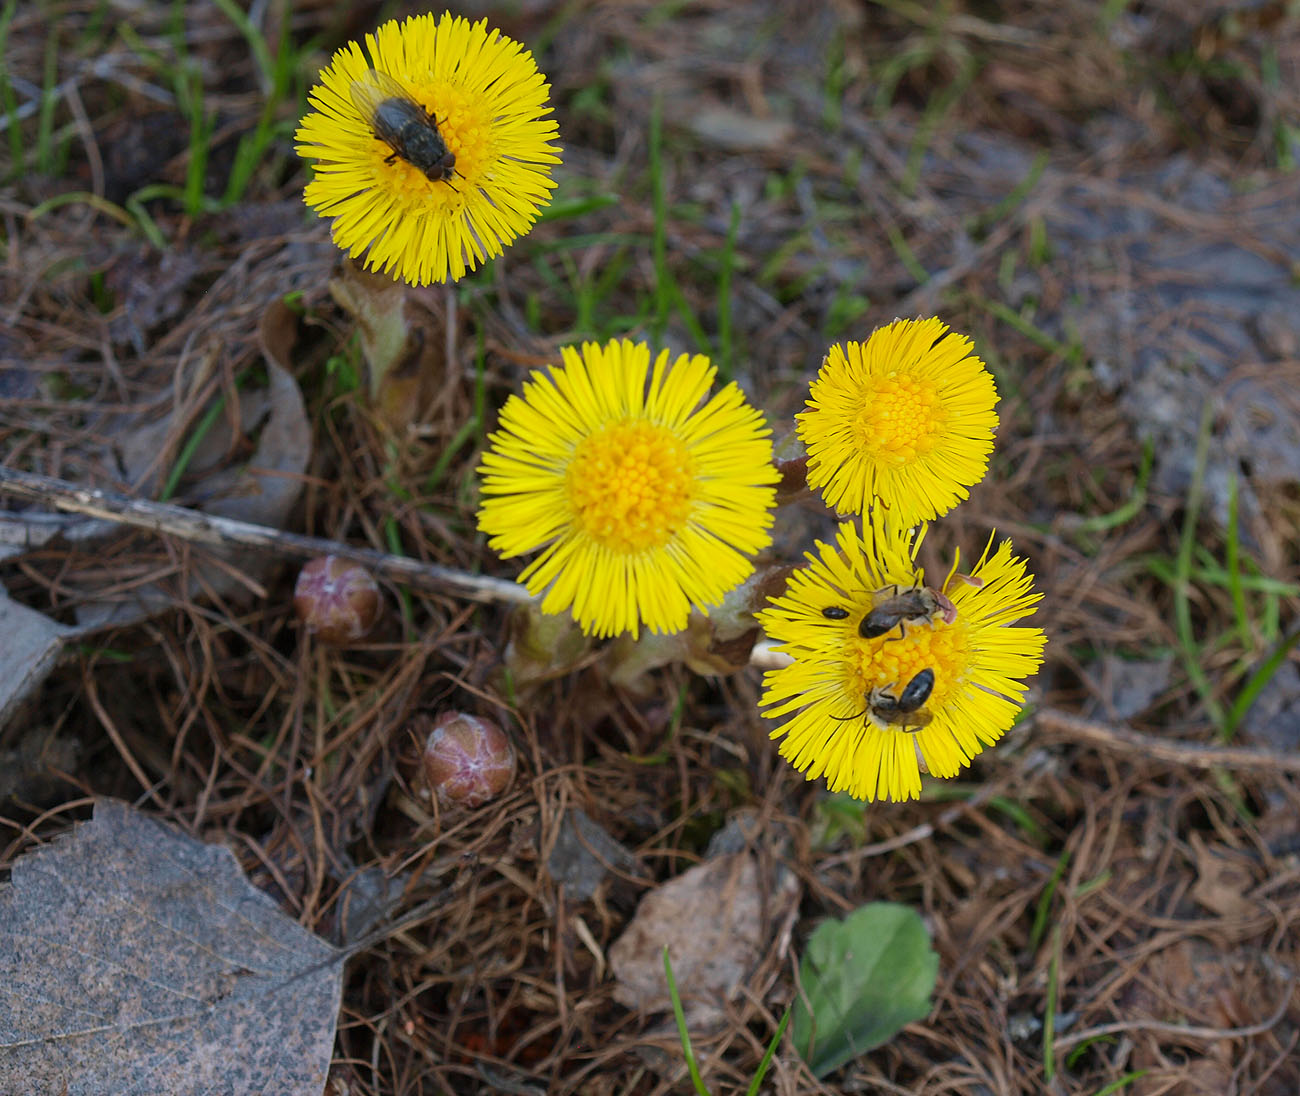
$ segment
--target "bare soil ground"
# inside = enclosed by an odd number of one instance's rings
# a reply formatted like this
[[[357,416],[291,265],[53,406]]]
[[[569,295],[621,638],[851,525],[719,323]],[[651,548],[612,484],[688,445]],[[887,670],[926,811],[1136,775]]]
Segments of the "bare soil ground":
[[[99,620],[0,736],[0,867],[88,814],[91,795],[120,796],[234,848],[250,874],[302,923],[337,941],[347,882],[369,867],[400,883],[385,914],[443,895],[428,917],[351,961],[337,1043],[335,1091],[367,1096],[477,1091],[646,1094],[688,1090],[671,1027],[616,1003],[606,957],[643,895],[696,862],[731,819],[758,818],[763,863],[791,868],[800,884],[797,920],[769,926],[760,962],[716,1029],[694,1033],[714,1092],[743,1091],[794,989],[800,945],[816,921],[886,898],[921,910],[941,959],[931,1015],[835,1075],[823,1090],[917,1094],[1300,1093],[1300,782],[1300,669],[1290,647],[1300,605],[1300,172],[1300,14],[1283,0],[1038,2],[520,0],[462,6],[532,47],[551,81],[565,155],[555,216],[455,290],[414,293],[436,375],[422,421],[397,433],[357,393],[354,323],[329,294],[341,258],[300,202],[304,172],[290,141],[303,93],[334,47],[408,7],[276,0],[251,8],[261,58],[224,4],[68,2],[5,6],[0,457],[7,466],[195,506],[254,454],[280,409],[239,396],[275,339],[306,402],[311,458],[286,528],[508,578],[518,572],[489,553],[474,527],[475,465],[496,406],[563,343],[636,331],[683,350],[705,341],[782,430],[831,340],[862,337],[892,317],[936,314],[973,337],[999,381],[1003,425],[990,477],[933,535],[935,551],[976,550],[997,527],[1032,561],[1051,644],[1027,717],[960,782],[929,787],[920,804],[854,806],[804,781],[779,758],[756,711],[757,671],[706,679],[667,665],[631,690],[611,685],[598,649],[558,676],[511,692],[500,673],[512,621],[506,609],[389,585],[387,621],[365,646],[335,652],[306,642],[289,611],[295,568],[283,560],[212,560],[182,542],[130,530],[0,560],[8,596],[63,623]],[[450,706],[496,716],[517,736],[523,768],[510,794],[471,815],[430,812],[403,768],[411,717]],[[577,809],[632,854],[584,901],[556,881],[555,842]],[[832,518],[812,502],[784,509],[773,558],[794,561]],[[769,1081],[778,1092],[819,1091],[787,1047]],[[146,619],[116,627],[115,608],[146,587],[166,601]],[[227,396],[203,453],[181,456],[216,394]],[[665,275],[683,302],[660,310]]]

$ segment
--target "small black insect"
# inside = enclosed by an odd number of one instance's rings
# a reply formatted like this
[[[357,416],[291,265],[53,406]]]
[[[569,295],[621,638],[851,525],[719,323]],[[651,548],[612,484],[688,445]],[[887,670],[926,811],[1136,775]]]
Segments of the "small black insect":
[[[906,722],[901,717],[914,717],[921,714],[920,710],[931,696],[935,681],[934,670],[925,667],[911,679],[897,697],[882,689],[874,689],[868,697],[868,705],[871,712],[890,724]]]
[[[895,685],[874,688],[866,694],[866,709],[849,717],[831,716],[838,721],[850,721],[869,714],[877,720],[891,727],[913,732],[921,729],[931,722],[932,716],[924,707],[932,693],[935,681],[934,670],[925,667],[911,679],[896,697],[890,690]]]
[[[838,606],[829,606],[822,609],[822,615],[827,619],[837,621],[847,619],[850,614],[849,610]]]
[[[864,616],[859,626],[859,635],[865,639],[877,638],[889,632],[895,627],[899,627],[899,639],[904,636],[904,622],[931,622],[938,615],[950,624],[956,617],[956,611],[951,601],[942,593],[927,587],[916,587],[898,592],[877,604]]]
[[[350,91],[353,102],[369,123],[376,137],[389,145],[393,152],[384,160],[388,165],[401,158],[419,170],[431,181],[448,182],[455,173],[456,156],[449,150],[438,129],[435,117],[427,112],[395,78],[372,68],[363,79],[353,81]]]

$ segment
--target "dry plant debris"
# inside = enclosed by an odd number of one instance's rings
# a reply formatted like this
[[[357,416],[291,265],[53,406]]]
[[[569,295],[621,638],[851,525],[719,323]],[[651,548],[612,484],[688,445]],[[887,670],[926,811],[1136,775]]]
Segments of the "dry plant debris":
[[[117,796],[234,850],[248,876],[306,930],[356,946],[337,1018],[330,1096],[426,1096],[494,1091],[661,1096],[680,1089],[681,1054],[662,1016],[619,1005],[609,956],[643,900],[708,858],[710,841],[744,811],[791,836],[780,858],[803,887],[797,911],[761,930],[755,963],[696,1050],[714,1092],[743,1092],[787,1004],[812,927],[875,900],[911,905],[930,929],[940,968],[932,1013],[828,1078],[824,1090],[938,1096],[1207,1092],[1291,1096],[1300,1090],[1300,797],[1298,700],[1300,289],[1300,24],[1281,0],[953,3],[469,0],[457,9],[529,48],[547,79],[563,151],[552,202],[531,231],[456,285],[395,290],[340,262],[326,225],[306,217],[294,140],[310,89],[337,50],[395,14],[371,2],[0,4],[0,468],[47,477],[135,516],[127,528],[106,508],[68,516],[8,491],[0,521],[0,686],[13,704],[0,732],[0,873],[89,818],[91,794]],[[599,642],[536,610],[475,529],[478,467],[501,405],[566,345],[632,336],[679,353],[707,353],[775,423],[792,421],[828,348],[900,318],[935,315],[972,339],[1002,395],[990,475],[925,543],[925,573],[997,531],[1012,538],[1046,596],[1035,620],[1051,637],[1026,718],[966,773],[911,804],[862,806],[805,783],[780,760],[760,718],[751,601],[717,633],[712,617],[655,651]],[[507,793],[469,814],[438,810],[404,769],[405,727],[450,708],[497,720],[517,742],[519,773]],[[299,392],[311,442],[280,529],[211,523],[179,533],[219,485],[249,486],[268,351]],[[373,572],[392,611],[360,646],[331,651],[302,637],[290,610],[296,565],[338,547]],[[756,576],[780,574],[835,523],[808,491],[786,491]],[[82,634],[78,613],[160,590],[149,618]],[[786,1038],[768,1079],[778,1093],[818,1091]],[[124,462],[123,443],[154,422],[166,427],[151,460]],[[779,448],[792,482],[807,459]],[[157,490],[184,463],[174,495]]]
[[[634,917],[609,952],[612,973],[617,982],[613,997],[621,1004],[647,1014],[667,1012],[669,1005],[661,950],[667,944],[684,1007],[692,1030],[715,1028],[724,1017],[727,1004],[737,998],[763,955],[771,932],[770,923],[777,923],[789,913],[800,892],[796,878],[780,868],[775,879],[763,885],[758,860],[752,853],[744,852],[717,857],[686,871],[648,893],[640,903]]]

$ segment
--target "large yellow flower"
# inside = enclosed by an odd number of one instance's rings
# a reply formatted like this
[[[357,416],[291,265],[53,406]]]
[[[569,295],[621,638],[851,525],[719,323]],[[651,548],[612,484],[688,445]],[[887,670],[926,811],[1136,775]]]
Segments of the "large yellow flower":
[[[787,718],[772,736],[783,738],[779,752],[810,779],[825,775],[830,789],[871,801],[917,799],[922,770],[940,777],[953,777],[983,748],[996,742],[1013,723],[1024,700],[1026,678],[1038,670],[1046,638],[1041,628],[1013,626],[1031,613],[1038,599],[1023,561],[1013,555],[1009,541],[989,545],[969,576],[952,573],[940,588],[928,588],[915,556],[925,532],[892,531],[875,521],[864,536],[852,522],[840,524],[835,545],[817,543],[817,554],[791,577],[784,595],[759,614],[760,623],[794,663],[766,673],[761,703],[768,718]],[[909,685],[922,704],[910,712],[899,710]],[[913,602],[918,615],[897,617],[900,594]]]
[[[941,516],[969,495],[969,487],[984,477],[998,421],[994,408],[998,400],[995,384],[967,337],[952,332],[937,318],[897,321],[875,331],[866,342],[832,346],[811,389],[808,410],[797,415],[797,431],[808,451],[808,486],[821,491],[827,503],[841,513],[866,513],[877,500],[899,529]]]
[[[549,117],[549,87],[526,48],[479,23],[446,13],[420,15],[384,24],[366,38],[366,51],[353,41],[337,52],[309,96],[314,109],[304,117],[296,135],[298,153],[314,162],[315,175],[305,189],[306,203],[323,216],[333,216],[333,239],[354,258],[366,251],[366,265],[419,285],[461,278],[529,229],[554,188],[550,169],[560,163],[556,123]],[[447,155],[433,172],[411,160],[376,131],[374,106],[404,92],[432,120]],[[399,122],[420,115],[400,108],[386,117]]]
[[[479,471],[483,478],[479,526],[504,558],[544,549],[520,576],[532,594],[546,590],[541,609],[550,613],[571,610],[584,631],[602,636],[648,628],[660,634],[684,629],[692,606],[704,611],[751,575],[751,555],[769,544],[776,479],[768,428],[734,383],[707,397],[717,371],[704,356],[658,354],[652,366],[647,344],[617,341],[562,349],[563,365],[538,374],[506,402]]]

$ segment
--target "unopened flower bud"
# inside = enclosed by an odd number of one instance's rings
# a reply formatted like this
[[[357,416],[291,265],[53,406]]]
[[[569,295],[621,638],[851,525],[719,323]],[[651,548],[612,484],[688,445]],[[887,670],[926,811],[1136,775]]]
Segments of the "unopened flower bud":
[[[428,737],[423,756],[423,770],[428,789],[439,798],[439,803],[472,808],[480,806],[505,791],[513,780],[517,762],[516,752],[507,734],[491,720],[453,711],[445,713],[437,719]]]
[[[792,431],[774,443],[774,463],[780,475],[780,479],[777,485],[777,497],[778,505],[790,502],[808,495],[809,491],[807,484],[808,456],[806,448],[796,432]]]
[[[310,632],[327,644],[344,645],[360,640],[368,634],[378,618],[382,605],[380,591],[375,581],[365,569],[334,555],[310,560],[303,568],[296,583],[293,603],[296,614]]]

